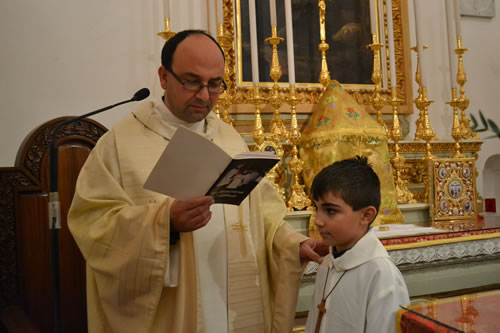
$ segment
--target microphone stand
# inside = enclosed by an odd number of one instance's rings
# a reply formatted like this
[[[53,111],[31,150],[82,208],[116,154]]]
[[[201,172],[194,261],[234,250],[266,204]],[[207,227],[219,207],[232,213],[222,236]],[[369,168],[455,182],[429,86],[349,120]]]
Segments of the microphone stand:
[[[52,138],[49,150],[49,181],[50,187],[48,208],[49,222],[49,229],[51,229],[51,263],[52,263],[54,306],[54,332],[59,333],[63,332],[62,327],[61,313],[60,290],[59,239],[58,231],[61,227],[61,219],[58,184],[58,152],[57,135],[62,127],[80,120],[113,108],[123,104],[144,99],[149,96],[149,89],[143,88],[137,92],[131,99],[114,104],[89,113],[84,114],[80,116],[66,120],[59,124],[52,133]]]

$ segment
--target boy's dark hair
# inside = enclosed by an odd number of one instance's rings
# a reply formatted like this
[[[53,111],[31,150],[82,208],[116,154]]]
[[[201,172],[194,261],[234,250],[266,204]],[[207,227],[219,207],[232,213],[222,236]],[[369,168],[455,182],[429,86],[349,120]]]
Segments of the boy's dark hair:
[[[327,193],[331,193],[341,198],[346,203],[351,206],[354,211],[370,206],[375,207],[378,213],[381,199],[380,186],[380,182],[378,177],[365,157],[356,156],[356,157],[336,162],[322,169],[314,178],[311,188],[311,196],[316,202]]]
[[[203,35],[209,38],[217,45],[221,52],[225,61],[225,58],[223,50],[219,44],[211,35],[206,32],[202,30],[185,30],[177,33],[167,41],[165,43],[162,50],[161,57],[161,65],[167,69],[171,70],[172,60],[176,49],[181,42],[189,36],[194,35]]]

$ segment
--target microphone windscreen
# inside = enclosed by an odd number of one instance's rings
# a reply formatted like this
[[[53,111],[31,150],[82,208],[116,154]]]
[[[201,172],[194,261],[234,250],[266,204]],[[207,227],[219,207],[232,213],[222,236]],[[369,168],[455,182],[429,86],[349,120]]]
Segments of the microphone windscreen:
[[[150,95],[150,92],[148,88],[143,88],[141,89],[135,93],[131,100],[134,101],[140,101],[146,98]]]

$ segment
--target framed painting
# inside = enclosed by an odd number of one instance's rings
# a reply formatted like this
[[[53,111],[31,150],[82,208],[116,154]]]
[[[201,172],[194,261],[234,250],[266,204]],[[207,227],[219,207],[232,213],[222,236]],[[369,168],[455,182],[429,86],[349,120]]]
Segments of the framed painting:
[[[326,58],[331,79],[339,81],[355,98],[361,105],[368,105],[374,88],[371,78],[373,66],[373,52],[366,46],[372,42],[370,22],[374,20],[377,27],[377,33],[380,43],[384,45],[381,50],[380,65],[382,72],[382,95],[390,98],[390,82],[387,28],[387,0],[376,0],[375,18],[370,13],[369,0],[326,0],[325,36],[330,48],[326,51]],[[317,47],[320,42],[319,12],[317,0],[291,0],[292,12],[296,85],[302,104],[316,104],[322,89],[319,79],[321,67],[321,54]],[[235,84],[234,104],[250,104],[252,84],[248,0],[224,0],[224,29],[233,39],[232,48],[228,54],[231,72],[231,78]],[[411,113],[412,107],[411,72],[407,0],[392,0],[392,13],[394,32],[396,68],[396,81],[398,97],[404,101],[400,109],[401,113]],[[270,77],[270,70],[272,55],[272,46],[264,41],[271,36],[269,1],[256,1],[259,85],[265,97],[274,82]],[[278,57],[282,73],[279,84],[283,94],[288,92],[288,70],[284,2],[276,0],[277,28],[278,36],[285,39],[278,47]],[[391,107],[387,106],[382,112],[390,112]],[[299,104],[298,113],[301,109]]]

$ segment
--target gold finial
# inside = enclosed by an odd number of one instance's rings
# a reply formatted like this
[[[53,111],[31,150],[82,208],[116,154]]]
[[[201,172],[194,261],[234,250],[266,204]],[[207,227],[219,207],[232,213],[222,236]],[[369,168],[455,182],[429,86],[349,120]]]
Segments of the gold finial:
[[[177,33],[170,31],[170,20],[169,18],[165,18],[164,21],[164,31],[160,32],[157,33],[157,35],[165,39],[165,41],[167,41],[171,38]]]
[[[326,59],[326,52],[329,48],[329,46],[326,42],[326,30],[325,26],[326,14],[326,4],[324,0],[319,0],[318,4],[319,10],[320,35],[321,42],[318,46],[318,49],[321,53],[321,69],[319,81],[323,86],[325,90],[330,81],[330,74],[328,70],[328,67]]]

